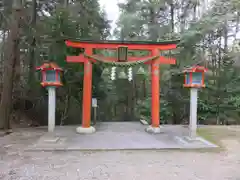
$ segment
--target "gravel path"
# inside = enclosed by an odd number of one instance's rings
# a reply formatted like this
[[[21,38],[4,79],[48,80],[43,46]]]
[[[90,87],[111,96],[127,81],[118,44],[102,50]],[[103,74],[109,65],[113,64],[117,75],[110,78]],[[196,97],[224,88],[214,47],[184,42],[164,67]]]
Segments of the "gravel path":
[[[166,151],[120,151],[98,152],[21,152],[25,141],[32,142],[41,134],[35,131],[35,137],[32,132],[28,138],[21,138],[15,132],[14,135],[4,139],[0,139],[0,180],[109,180],[145,180],[152,179],[175,180],[240,180],[240,173],[239,169],[240,165],[240,155],[239,151],[240,145],[237,141],[229,140],[222,142],[229,147],[227,151],[219,153],[211,153]],[[12,138],[13,143],[9,144]]]

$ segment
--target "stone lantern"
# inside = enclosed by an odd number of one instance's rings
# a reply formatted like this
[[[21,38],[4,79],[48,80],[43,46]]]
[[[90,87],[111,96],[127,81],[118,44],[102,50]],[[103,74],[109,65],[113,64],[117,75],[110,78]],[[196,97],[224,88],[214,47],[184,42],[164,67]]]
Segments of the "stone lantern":
[[[42,76],[41,81],[41,85],[47,89],[48,91],[48,130],[49,132],[53,132],[55,128],[55,119],[56,101],[56,87],[62,86],[60,75],[62,71],[62,70],[56,63],[52,62],[45,62],[44,64],[36,68],[37,71],[40,71]]]
[[[190,88],[190,108],[189,127],[190,132],[189,135],[190,139],[194,139],[196,138],[197,124],[197,107],[198,93],[198,89],[200,88],[204,88],[205,86],[205,80],[204,82],[205,73],[207,70],[205,67],[201,66],[195,66],[190,68],[189,68],[184,71],[184,87]]]

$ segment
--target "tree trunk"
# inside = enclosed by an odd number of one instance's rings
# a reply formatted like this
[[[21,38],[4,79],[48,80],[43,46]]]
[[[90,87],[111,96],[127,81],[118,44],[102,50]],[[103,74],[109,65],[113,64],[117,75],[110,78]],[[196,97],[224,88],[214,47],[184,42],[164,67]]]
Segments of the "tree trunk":
[[[153,7],[150,7],[150,19],[149,24],[150,28],[149,26],[150,38],[149,36],[150,40],[155,41],[159,40],[158,39],[158,30],[156,28],[157,23],[156,20],[156,15],[155,11]]]
[[[173,2],[171,2],[170,7],[171,21],[171,30],[173,34],[174,32],[175,25],[173,24],[175,24],[174,19],[174,6]]]
[[[220,109],[221,99],[220,95],[221,91],[220,89],[222,84],[220,80],[221,74],[221,70],[222,60],[223,56],[221,51],[222,43],[222,36],[220,36],[218,44],[218,62],[217,69],[218,67],[217,72],[217,90],[216,94],[217,92],[216,107],[216,124],[219,125],[220,123],[220,112],[221,114]]]
[[[5,56],[4,68],[3,89],[0,107],[0,118],[1,116],[0,123],[0,128],[4,128],[6,131],[11,128],[10,127],[10,115],[12,107],[12,95],[13,87],[14,69],[15,63],[16,65],[17,54],[19,47],[19,25],[21,14],[21,9],[22,7],[21,0],[15,0],[13,3],[13,9],[12,16],[10,24],[10,31],[7,44],[7,48],[4,50],[6,51]]]
[[[0,80],[1,78],[0,85],[0,92],[2,92],[3,79],[2,75],[4,74],[4,53],[6,41],[6,35],[7,31],[6,29],[6,25],[4,25],[3,34],[2,44],[1,51],[1,60],[0,64],[1,70],[1,75],[0,73],[1,77]]]
[[[28,78],[29,90],[29,92],[32,87],[33,89],[33,85],[35,81],[35,65],[36,67],[35,51],[36,45],[35,32],[32,32],[32,36],[30,44],[29,63],[29,73]],[[32,29],[35,30],[37,17],[37,1],[35,0],[33,0],[32,10],[32,14],[31,25]]]
[[[64,0],[64,7],[67,8],[69,3],[69,0]]]

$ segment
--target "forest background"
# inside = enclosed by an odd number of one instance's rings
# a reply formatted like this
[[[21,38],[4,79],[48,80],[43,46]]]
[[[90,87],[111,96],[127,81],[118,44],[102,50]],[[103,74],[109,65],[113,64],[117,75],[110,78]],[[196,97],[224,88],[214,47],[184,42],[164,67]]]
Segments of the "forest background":
[[[239,35],[240,5],[240,0],[213,0],[209,2],[205,0],[128,0],[118,4],[119,14],[115,27],[111,27],[112,23],[108,19],[106,13],[97,0],[0,0],[0,34],[1,38],[0,45],[0,90],[1,94],[0,117],[0,128],[9,128],[11,124],[19,124],[23,121],[33,121],[41,125],[47,124],[47,91],[40,86],[40,74],[35,71],[36,67],[48,60],[55,62],[64,69],[62,79],[64,86],[57,90],[57,124],[64,125],[81,123],[83,76],[83,64],[67,64],[65,60],[66,55],[78,55],[78,50],[66,48],[64,40],[69,37],[78,39],[105,40],[109,39],[159,41],[175,39],[181,39],[177,49],[169,54],[177,59],[177,65],[162,65],[160,69],[161,79],[161,123],[168,124],[182,124],[188,122],[189,108],[189,89],[183,88],[183,70],[194,65],[203,65],[207,67],[206,88],[199,90],[198,119],[200,124],[240,124],[240,39]],[[118,76],[117,80],[111,81],[108,74],[104,74],[104,65],[94,65],[93,74],[93,97],[98,98],[97,121],[131,121],[143,118],[150,120],[151,98],[149,66],[133,66],[133,81]],[[136,51],[134,55],[141,55],[142,52]],[[127,68],[123,69],[117,71],[123,71],[127,74]],[[100,53],[112,54],[106,51]],[[144,70],[139,73],[139,68]]]

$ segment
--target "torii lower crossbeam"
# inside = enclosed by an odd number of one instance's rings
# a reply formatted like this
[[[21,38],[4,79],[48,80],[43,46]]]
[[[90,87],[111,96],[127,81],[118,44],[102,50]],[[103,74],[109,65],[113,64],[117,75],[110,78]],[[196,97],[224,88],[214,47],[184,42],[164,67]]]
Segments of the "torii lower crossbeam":
[[[91,126],[91,110],[92,88],[92,63],[95,63],[97,58],[103,59],[103,62],[118,62],[118,59],[116,58],[105,57],[97,55],[93,55],[93,49],[116,49],[123,46],[129,49],[134,50],[147,50],[151,52],[151,56],[141,57],[128,57],[127,60],[128,62],[141,61],[147,58],[156,57],[149,61],[145,63],[151,65],[151,91],[152,95],[151,104],[151,124],[147,131],[154,133],[160,132],[160,83],[159,64],[175,64],[176,60],[172,58],[166,58],[160,55],[160,50],[168,50],[175,49],[178,41],[159,42],[155,43],[147,42],[129,42],[107,41],[102,42],[80,41],[79,42],[73,41],[66,41],[66,45],[70,47],[79,48],[85,48],[85,53],[78,56],[67,56],[66,61],[70,63],[84,63],[83,101],[82,112],[82,125],[81,129],[83,129],[82,133],[86,133],[89,132],[85,129],[90,129],[90,132],[94,132]]]

